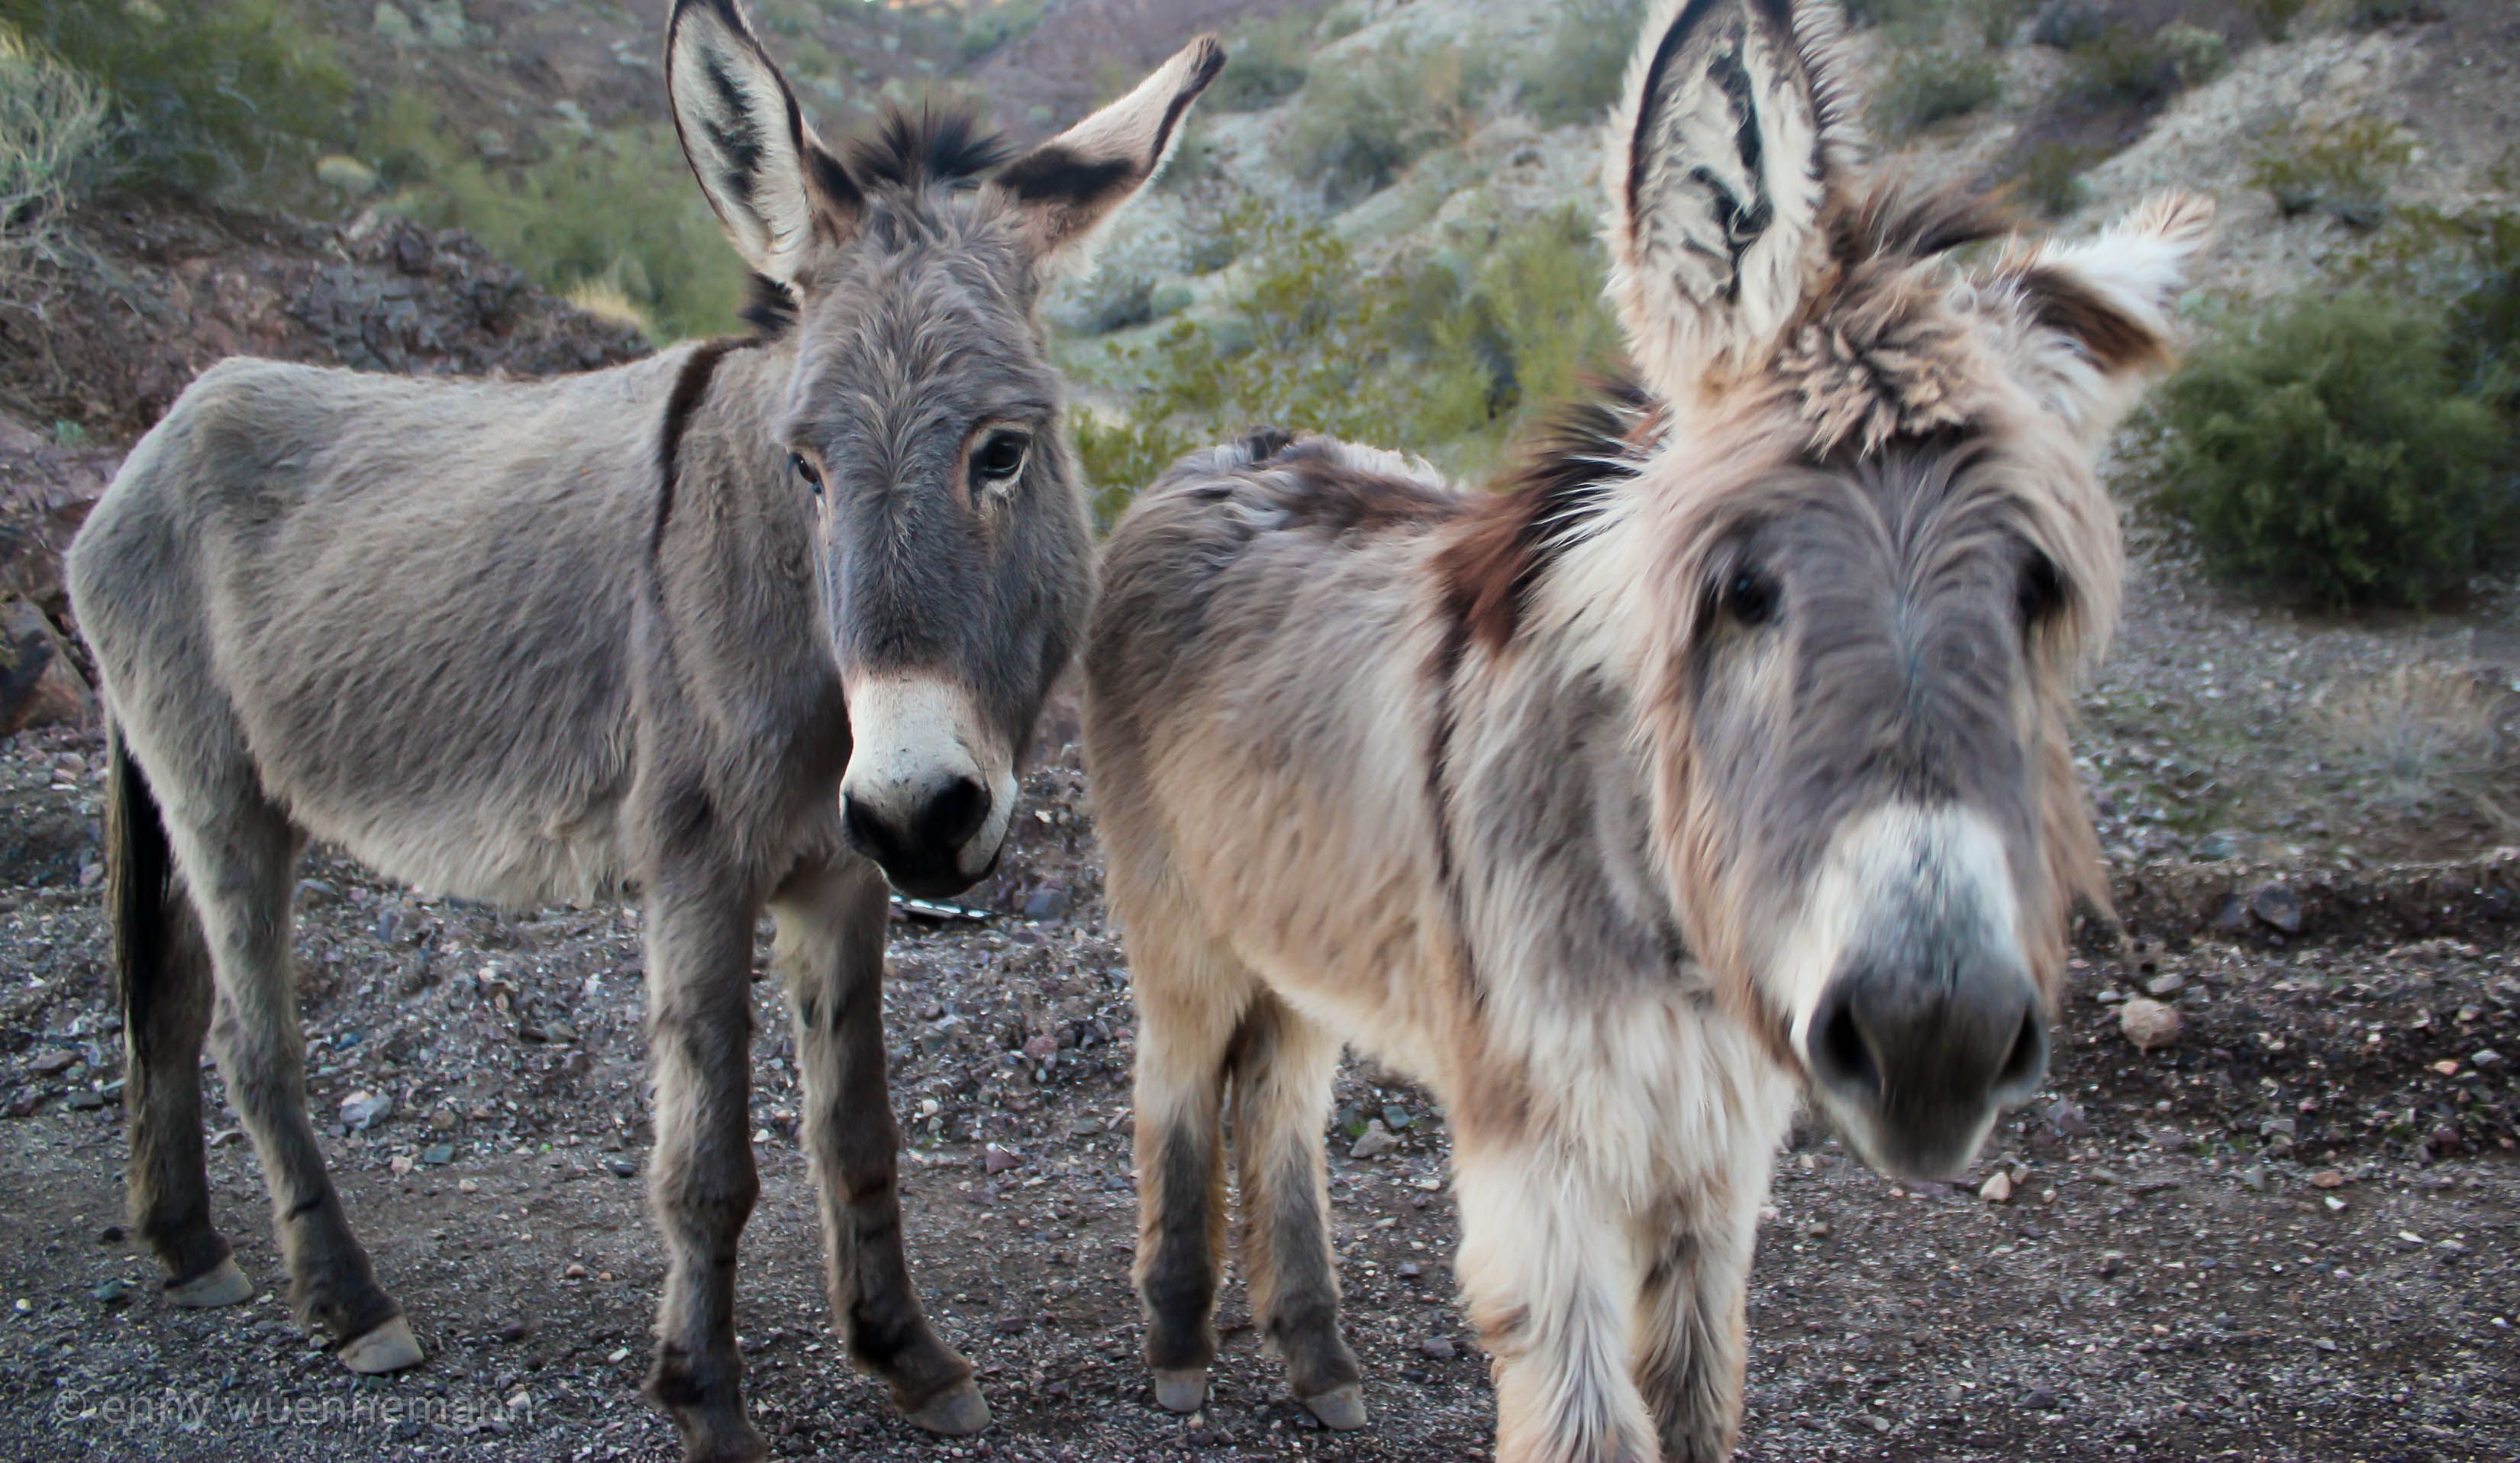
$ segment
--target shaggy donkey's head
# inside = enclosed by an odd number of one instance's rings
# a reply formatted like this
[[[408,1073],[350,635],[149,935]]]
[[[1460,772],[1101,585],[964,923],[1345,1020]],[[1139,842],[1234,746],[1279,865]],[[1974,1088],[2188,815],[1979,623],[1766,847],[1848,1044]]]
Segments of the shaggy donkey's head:
[[[677,0],[668,42],[667,86],[682,145],[714,210],[794,334],[796,365],[780,428],[797,496],[814,504],[819,590],[847,702],[852,750],[841,787],[848,839],[907,892],[933,896],[984,878],[1000,853],[1015,797],[1014,765],[1046,694],[1079,638],[1092,581],[1090,528],[1059,422],[1061,391],[1035,310],[1046,285],[1083,262],[1093,235],[1161,168],[1190,105],[1220,70],[1225,56],[1211,38],[1194,41],[1125,97],[1012,162],[965,117],[891,117],[878,136],[836,155],[823,147],[733,0]]]
[[[1779,0],[1667,0],[1655,8],[1615,127],[1609,167],[1612,295],[1652,399],[1623,532],[1598,535],[1584,552],[1599,572],[1648,587],[1649,649],[1642,663],[1657,846],[1695,947],[1861,1154],[1892,1172],[1940,1175],[1966,1166],[2002,1109],[2026,1097],[2045,1075],[2047,1005],[2060,977],[2071,902],[2106,894],[2068,743],[2070,690],[2109,634],[2123,567],[2116,520],[2092,465],[2094,444],[2169,352],[2170,311],[2212,215],[2201,200],[2165,197],[2088,244],[2008,245],[1971,269],[1951,251],[2010,233],[1996,207],[1861,183],[1831,69],[1835,7]]]

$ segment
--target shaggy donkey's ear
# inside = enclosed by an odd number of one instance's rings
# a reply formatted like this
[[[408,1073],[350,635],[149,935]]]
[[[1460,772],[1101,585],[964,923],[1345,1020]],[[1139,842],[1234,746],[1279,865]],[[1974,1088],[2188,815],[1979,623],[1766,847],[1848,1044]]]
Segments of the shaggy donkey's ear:
[[[798,283],[816,241],[836,245],[854,234],[864,206],[863,195],[840,162],[826,151],[805,123],[791,89],[754,36],[735,0],[677,0],[667,36],[666,80],[673,119],[687,159],[731,240],[755,271],[786,286]]]
[[[1201,36],[1181,50],[1130,93],[1004,167],[986,187],[1014,213],[1044,276],[1080,269],[1093,236],[1107,219],[1159,172],[1180,135],[1186,111],[1222,69],[1227,56],[1213,36]]]
[[[1832,6],[1789,0],[1656,0],[1611,128],[1603,178],[1609,191],[1610,295],[1640,365],[1652,385],[1678,399],[1688,399],[1714,375],[1759,363],[1804,301],[1825,254],[1820,217],[1849,142],[1827,72],[1837,23]]]
[[[2216,206],[2199,195],[2175,193],[2152,198],[2119,223],[2088,242],[2067,246],[2042,245],[1996,265],[1996,284],[2010,287],[2019,312],[2010,346],[2017,370],[2044,405],[2065,419],[2086,440],[2096,441],[2123,417],[2147,378],[2170,364],[2173,352],[2173,313],[2198,257],[2210,242]]]

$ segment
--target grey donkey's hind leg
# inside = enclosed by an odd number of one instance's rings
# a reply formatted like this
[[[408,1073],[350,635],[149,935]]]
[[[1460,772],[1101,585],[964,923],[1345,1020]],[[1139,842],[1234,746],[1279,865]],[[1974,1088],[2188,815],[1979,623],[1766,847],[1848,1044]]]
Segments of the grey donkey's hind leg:
[[[1339,1430],[1361,1428],[1367,1420],[1358,1362],[1338,1330],[1339,1294],[1327,1219],[1324,1127],[1342,1044],[1333,1034],[1264,990],[1256,994],[1235,1033],[1228,1060],[1233,1078],[1233,1148],[1240,1189],[1242,1264],[1254,1320],[1284,1359],[1292,1393],[1327,1426]]]
[[[952,1437],[977,1433],[989,1422],[989,1410],[972,1381],[971,1364],[934,1335],[911,1283],[903,1251],[897,1166],[898,1133],[887,1088],[883,1040],[881,980],[888,902],[884,877],[872,863],[852,858],[801,871],[771,901],[777,930],[776,960],[791,1002],[804,1090],[803,1140],[817,1181],[832,1304],[853,1358],[884,1379],[904,1416],[916,1426]]]
[[[187,1308],[233,1304],[250,1297],[254,1288],[234,1261],[230,1243],[212,1226],[203,1153],[200,1062],[214,1001],[210,962],[197,916],[176,873],[165,828],[144,776],[117,733],[110,728],[109,882],[118,988],[125,1019],[125,1105],[131,1144],[126,1185],[132,1228],[163,1265],[168,1303]]]
[[[294,1310],[332,1335],[342,1363],[364,1374],[389,1372],[419,1363],[423,1354],[400,1308],[377,1284],[369,1258],[352,1234],[306,1114],[301,1037],[290,951],[294,866],[303,838],[279,810],[233,779],[226,797],[180,800],[169,807],[168,826],[196,904],[212,966],[216,992],[210,1037],[227,1089],[259,1157],[290,1273]]]
[[[666,1249],[666,1271],[648,1394],[670,1413],[681,1434],[688,1463],[745,1463],[766,1456],[766,1447],[745,1417],[734,1318],[736,1265],[740,1239],[760,1188],[749,1138],[748,1097],[752,935],[757,909],[739,876],[724,871],[693,869],[655,881],[647,903],[649,1033],[655,1098],[650,1182],[652,1206]]]

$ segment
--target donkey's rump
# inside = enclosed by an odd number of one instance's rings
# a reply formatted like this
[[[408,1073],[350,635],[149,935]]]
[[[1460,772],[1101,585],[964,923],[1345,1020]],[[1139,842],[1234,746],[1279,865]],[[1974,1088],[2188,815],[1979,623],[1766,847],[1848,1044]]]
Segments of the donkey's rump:
[[[429,888],[511,902],[597,893],[617,881],[610,821],[630,772],[631,638],[652,507],[652,430],[681,353],[612,370],[530,386],[410,380],[258,361],[229,361],[202,375],[135,452],[73,554],[83,612],[125,701],[155,709],[129,732],[165,777],[248,757],[263,791],[308,832],[339,843],[383,872]]]

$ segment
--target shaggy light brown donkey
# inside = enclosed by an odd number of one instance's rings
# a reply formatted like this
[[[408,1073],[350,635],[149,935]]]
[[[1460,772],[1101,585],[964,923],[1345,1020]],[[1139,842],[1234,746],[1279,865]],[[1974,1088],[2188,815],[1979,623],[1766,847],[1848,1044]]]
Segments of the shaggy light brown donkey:
[[[2122,569],[2118,532],[2092,449],[2169,348],[2171,307],[2211,209],[2170,197],[2084,245],[2009,244],[1972,270],[1952,252],[2009,232],[1998,210],[1860,178],[1833,77],[1834,8],[1774,0],[1688,0],[1651,15],[1606,166],[1615,299],[1641,379],[1579,411],[1506,492],[1462,493],[1390,453],[1270,433],[1186,460],[1138,502],[1115,534],[1089,644],[1089,756],[1139,1003],[1140,1284],[1158,1399],[1178,1410],[1202,1400],[1224,1240],[1223,1119],[1231,1112],[1253,1316],[1283,1354],[1294,1393],[1336,1428],[1365,1421],[1357,1361],[1340,1337],[1323,1186],[1324,1111],[1343,1041],[1426,1083],[1450,1113],[1462,1229],[1458,1278],[1495,1368],[1506,1463],[1705,1463],[1730,1453],[1741,1410],[1744,1281],[1775,1150],[1805,1092],[1871,1164],[1907,1175],[1965,1168],[2000,1112],[2039,1084],[2071,902],[2105,893],[2067,742],[2070,691],[2108,634]]]
[[[656,1134],[649,1178],[666,1267],[649,1393],[675,1417],[692,1459],[752,1459],[764,1450],[744,1412],[734,1318],[736,1247],[758,1191],[746,1111],[753,929],[767,907],[793,1016],[832,1306],[854,1358],[880,1376],[911,1422],[959,1435],[988,1421],[968,1364],[930,1330],[906,1272],[880,1018],[886,878],[918,894],[964,889],[994,866],[1013,808],[1015,757],[1084,627],[1092,549],[1036,301],[1101,224],[1151,177],[1223,55],[1202,39],[1109,108],[1012,161],[964,117],[892,118],[878,135],[836,155],[821,146],[732,0],[680,0],[667,46],[669,99],[697,179],[762,285],[762,335],[679,347],[614,370],[534,383],[419,381],[239,359],[207,371],[136,448],[72,547],[68,573],[114,724],[111,841],[120,983],[127,1010],[130,1210],[181,1306],[232,1304],[253,1293],[209,1215],[198,1065],[205,1034],[263,1166],[296,1305],[362,1373],[419,1363],[420,1341],[354,1236],[307,1118],[290,949],[294,860],[312,836],[423,888],[514,905],[642,896]]]

